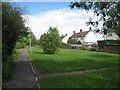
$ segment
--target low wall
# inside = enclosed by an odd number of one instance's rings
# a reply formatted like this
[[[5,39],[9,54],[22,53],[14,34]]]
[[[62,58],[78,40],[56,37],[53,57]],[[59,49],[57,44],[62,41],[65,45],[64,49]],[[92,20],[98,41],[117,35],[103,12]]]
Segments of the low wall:
[[[99,48],[98,51],[103,52],[113,53],[116,54],[120,54],[120,45],[107,45],[102,48]]]

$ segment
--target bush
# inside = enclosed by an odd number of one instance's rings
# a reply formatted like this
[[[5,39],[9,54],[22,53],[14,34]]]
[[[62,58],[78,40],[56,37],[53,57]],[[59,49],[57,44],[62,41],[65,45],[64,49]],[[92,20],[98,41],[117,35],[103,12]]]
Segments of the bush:
[[[98,41],[98,47],[103,48],[105,44],[104,41],[105,40],[101,41]]]
[[[73,49],[77,49],[77,47],[75,46],[70,47]]]
[[[89,51],[97,51],[97,49],[95,48],[90,48]]]
[[[105,45],[120,45],[120,40],[105,40]]]
[[[25,19],[22,18],[22,14],[23,16],[25,12],[26,15],[25,11],[19,7],[16,6],[15,3],[3,2],[2,3],[2,14],[1,12],[2,16],[2,66],[3,64],[2,69],[2,81],[5,82],[9,79],[10,79],[10,78],[12,74],[11,74],[12,72],[11,71],[13,67],[13,58],[12,54],[13,54],[16,43],[17,40],[21,37],[27,35],[28,28],[26,27],[24,23],[25,23]]]
[[[15,48],[20,49],[25,47],[25,44],[21,42],[16,42],[16,44]]]
[[[65,48],[70,49],[71,47],[71,46],[65,43],[61,43],[63,44],[59,47],[61,48]]]
[[[81,44],[81,42],[79,41],[75,44]]]
[[[77,40],[72,38],[69,38],[68,41],[68,43],[72,44],[76,44],[77,42]]]
[[[10,79],[11,79],[12,75],[12,72],[11,72],[13,69],[13,65],[14,65],[12,57],[10,59],[9,57],[7,61],[6,59],[6,61],[2,63],[2,82],[4,83]]]
[[[40,45],[43,49],[43,52],[47,54],[54,54],[57,50],[58,46],[59,48],[61,44],[61,40],[59,36],[57,28],[54,28],[50,27],[47,33],[41,36],[40,41]]]
[[[120,40],[104,40],[102,41],[98,41],[98,47],[102,48],[106,45],[120,45]]]
[[[88,50],[85,48],[81,48],[81,50]]]

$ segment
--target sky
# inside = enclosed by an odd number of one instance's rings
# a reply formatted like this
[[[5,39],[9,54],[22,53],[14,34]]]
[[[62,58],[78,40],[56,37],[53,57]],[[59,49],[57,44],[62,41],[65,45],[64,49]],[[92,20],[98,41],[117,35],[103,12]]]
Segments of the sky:
[[[94,20],[98,20],[100,18],[96,16],[93,15],[95,14],[91,11],[88,12],[84,10],[76,9],[70,9],[70,7],[68,7],[70,4],[70,2],[19,2],[16,4],[23,8],[30,12],[22,17],[27,19],[26,26],[28,26],[34,34],[37,39],[40,39],[40,36],[45,33],[46,33],[50,26],[55,27],[57,27],[60,37],[63,33],[64,36],[67,32],[67,35],[63,40],[64,43],[67,43],[68,38],[73,34],[73,31],[78,32],[79,32],[81,28],[84,31],[88,31],[89,29],[89,27],[92,27],[92,29],[96,29],[93,26],[87,26],[86,23],[89,19],[91,16]],[[98,40],[104,39],[100,36],[102,35],[97,35]],[[100,22],[99,29],[102,27],[102,22]]]

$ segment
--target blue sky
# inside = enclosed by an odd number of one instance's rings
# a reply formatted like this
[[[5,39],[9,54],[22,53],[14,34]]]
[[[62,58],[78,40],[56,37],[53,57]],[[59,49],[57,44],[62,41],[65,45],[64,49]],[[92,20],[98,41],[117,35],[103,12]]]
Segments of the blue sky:
[[[31,30],[34,34],[37,39],[39,39],[42,34],[46,33],[46,32],[49,28],[50,26],[57,27],[59,32],[60,36],[63,34],[64,36],[66,33],[68,34],[67,37],[64,38],[63,41],[64,42],[66,43],[68,39],[73,33],[73,31],[78,32],[81,30],[79,29],[83,29],[83,31],[88,31],[90,26],[87,26],[86,23],[89,19],[91,17],[95,19],[93,20],[97,20],[99,18],[95,16],[94,15],[92,11],[88,12],[84,10],[76,9],[76,8],[71,10],[70,7],[68,7],[70,4],[70,2],[19,2],[17,3],[20,7],[24,8],[26,7],[30,14],[28,16],[29,18],[27,23],[26,26],[30,27]],[[92,26],[91,25],[92,29],[96,29]],[[101,37],[98,37],[98,39],[101,39]],[[24,16],[23,16],[24,18],[26,17]],[[100,30],[100,27],[99,28]]]
[[[68,8],[68,7],[70,4],[70,2],[18,2],[17,4],[21,6],[22,8],[27,7],[28,10],[31,15],[37,15],[38,13],[47,11],[51,10],[55,10],[63,8]]]

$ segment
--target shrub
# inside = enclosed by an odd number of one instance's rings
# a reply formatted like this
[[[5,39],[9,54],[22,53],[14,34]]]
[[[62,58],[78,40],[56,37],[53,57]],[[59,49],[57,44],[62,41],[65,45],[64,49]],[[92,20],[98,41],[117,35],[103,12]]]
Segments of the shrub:
[[[1,12],[2,16],[2,81],[4,82],[8,80],[9,78],[10,80],[11,74],[12,76],[11,72],[13,65],[13,59],[11,58],[14,51],[15,45],[17,40],[21,37],[27,35],[28,28],[26,27],[24,23],[25,23],[25,19],[22,18],[22,15],[26,14],[25,10],[19,7],[16,7],[18,6],[14,4],[16,3],[2,2],[2,14]]]
[[[72,38],[69,38],[68,41],[68,43],[72,44],[76,44],[77,42],[77,40]]]
[[[105,45],[120,45],[120,40],[105,40]]]
[[[86,48],[81,48],[81,50],[86,50]]]
[[[102,48],[106,45],[120,45],[120,40],[101,40],[103,41],[98,41],[98,47]]]
[[[54,28],[50,27],[47,33],[41,36],[40,41],[40,45],[43,49],[43,52],[47,54],[54,54],[57,50],[58,46],[59,48],[61,44],[61,40],[59,36],[57,28],[55,26]]]
[[[70,49],[72,47],[68,44],[64,43],[63,42],[61,46],[60,44],[60,48],[65,48]]]
[[[6,59],[6,61],[2,63],[2,82],[4,83],[10,79],[11,79],[12,75],[12,72],[11,72],[13,69],[13,64],[14,66],[13,59],[12,57],[9,57],[7,61]]]
[[[15,48],[20,49],[25,47],[25,44],[21,42],[16,42],[16,44]]]
[[[77,47],[75,46],[70,47],[73,49],[77,49]]]
[[[98,41],[98,47],[103,48],[105,44],[104,41],[105,40],[101,41]]]
[[[81,42],[79,41],[75,44],[81,44]]]
[[[95,48],[90,48],[89,51],[97,51],[97,49]]]

